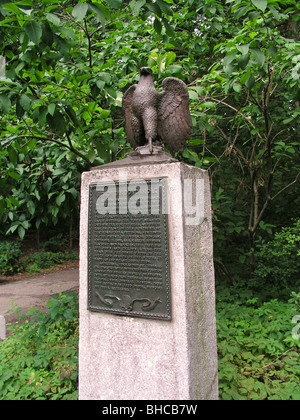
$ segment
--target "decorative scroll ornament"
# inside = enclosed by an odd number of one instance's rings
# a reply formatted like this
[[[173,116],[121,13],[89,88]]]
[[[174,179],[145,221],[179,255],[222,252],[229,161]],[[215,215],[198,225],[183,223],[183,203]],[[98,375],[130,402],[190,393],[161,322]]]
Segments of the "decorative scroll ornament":
[[[110,308],[117,307],[124,311],[132,311],[133,307],[136,302],[141,302],[142,304],[140,309],[147,312],[153,310],[157,305],[162,303],[161,298],[157,297],[154,301],[148,298],[133,298],[128,295],[123,295],[121,298],[117,296],[107,295],[102,296],[96,291],[95,293],[100,301],[105,305]]]

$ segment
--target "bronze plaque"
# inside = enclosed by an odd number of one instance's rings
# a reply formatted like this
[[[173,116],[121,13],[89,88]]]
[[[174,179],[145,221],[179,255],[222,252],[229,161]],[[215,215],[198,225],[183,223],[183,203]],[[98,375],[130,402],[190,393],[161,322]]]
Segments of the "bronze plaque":
[[[91,184],[89,188],[88,265],[88,309],[94,311],[103,311],[119,315],[142,317],[164,320],[171,320],[170,284],[168,234],[168,218],[166,209],[167,197],[167,179],[156,179],[147,181],[143,180],[136,180],[128,182],[118,182]]]

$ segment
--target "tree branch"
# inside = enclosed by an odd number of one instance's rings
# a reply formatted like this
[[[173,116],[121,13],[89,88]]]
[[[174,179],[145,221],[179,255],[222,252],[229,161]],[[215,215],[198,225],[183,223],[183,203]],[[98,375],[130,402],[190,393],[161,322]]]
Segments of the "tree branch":
[[[252,234],[254,234],[257,228],[257,227],[262,219],[264,213],[267,208],[272,201],[276,198],[283,192],[297,182],[298,178],[299,178],[300,172],[299,172],[294,180],[283,188],[272,197],[270,195],[271,180],[269,178],[268,183],[267,190],[268,192],[266,200],[253,226],[250,230],[251,230]],[[273,177],[273,173],[269,175]]]
[[[225,266],[222,261],[218,260],[214,258],[214,262],[215,264],[226,277],[232,281],[232,283],[236,283],[235,279],[234,278],[227,268]]]
[[[22,138],[33,138],[37,140],[44,141],[49,141],[57,144],[71,151],[75,154],[83,159],[90,166],[92,166],[92,162],[85,156],[80,152],[74,148],[72,144],[70,139],[68,139],[69,145],[67,145],[59,140],[53,137],[49,138],[49,137],[38,136],[34,135],[19,135],[12,138],[10,139],[12,140]]]
[[[243,117],[246,121],[248,123],[253,127],[251,128],[255,128],[255,125],[244,116],[243,113],[231,105],[221,100],[216,99],[212,97],[208,97],[207,99],[212,100],[218,103],[221,103],[226,106],[230,108],[235,111]],[[262,139],[262,135],[261,137],[260,133],[257,133],[258,137],[261,139]]]
[[[283,188],[278,192],[271,198],[272,201],[279,195],[288,188],[297,182],[300,174],[300,172],[299,172],[294,180],[289,184]]]
[[[88,45],[89,61],[89,67],[92,68],[92,60],[91,43],[91,37],[88,30],[87,26],[87,22],[85,18],[84,20],[85,26],[85,33],[87,37],[88,41]]]

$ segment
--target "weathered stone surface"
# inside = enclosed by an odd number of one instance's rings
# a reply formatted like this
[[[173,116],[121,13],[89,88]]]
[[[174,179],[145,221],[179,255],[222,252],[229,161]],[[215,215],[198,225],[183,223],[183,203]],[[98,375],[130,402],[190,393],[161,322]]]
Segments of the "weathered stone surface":
[[[79,399],[137,400],[213,399],[218,399],[217,378],[217,362],[214,281],[210,195],[208,175],[205,171],[177,162],[171,161],[163,163],[141,164],[126,166],[104,166],[82,174],[80,241],[80,330],[79,353]],[[88,207],[89,185],[93,183],[111,181],[166,178],[168,187],[169,212],[168,219],[172,321],[119,316],[102,312],[93,312],[87,309],[88,275]],[[199,180],[199,186],[204,186],[204,213],[197,223],[193,224],[193,218],[184,201],[185,178],[191,180],[193,186]],[[194,189],[194,200],[196,204],[195,187]]]

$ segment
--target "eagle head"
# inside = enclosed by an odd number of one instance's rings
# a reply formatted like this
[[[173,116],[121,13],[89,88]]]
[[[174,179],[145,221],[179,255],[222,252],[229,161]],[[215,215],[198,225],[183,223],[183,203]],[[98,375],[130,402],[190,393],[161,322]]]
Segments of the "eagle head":
[[[152,68],[146,67],[142,67],[140,70],[140,75],[143,76],[152,75],[153,73],[151,69]]]

